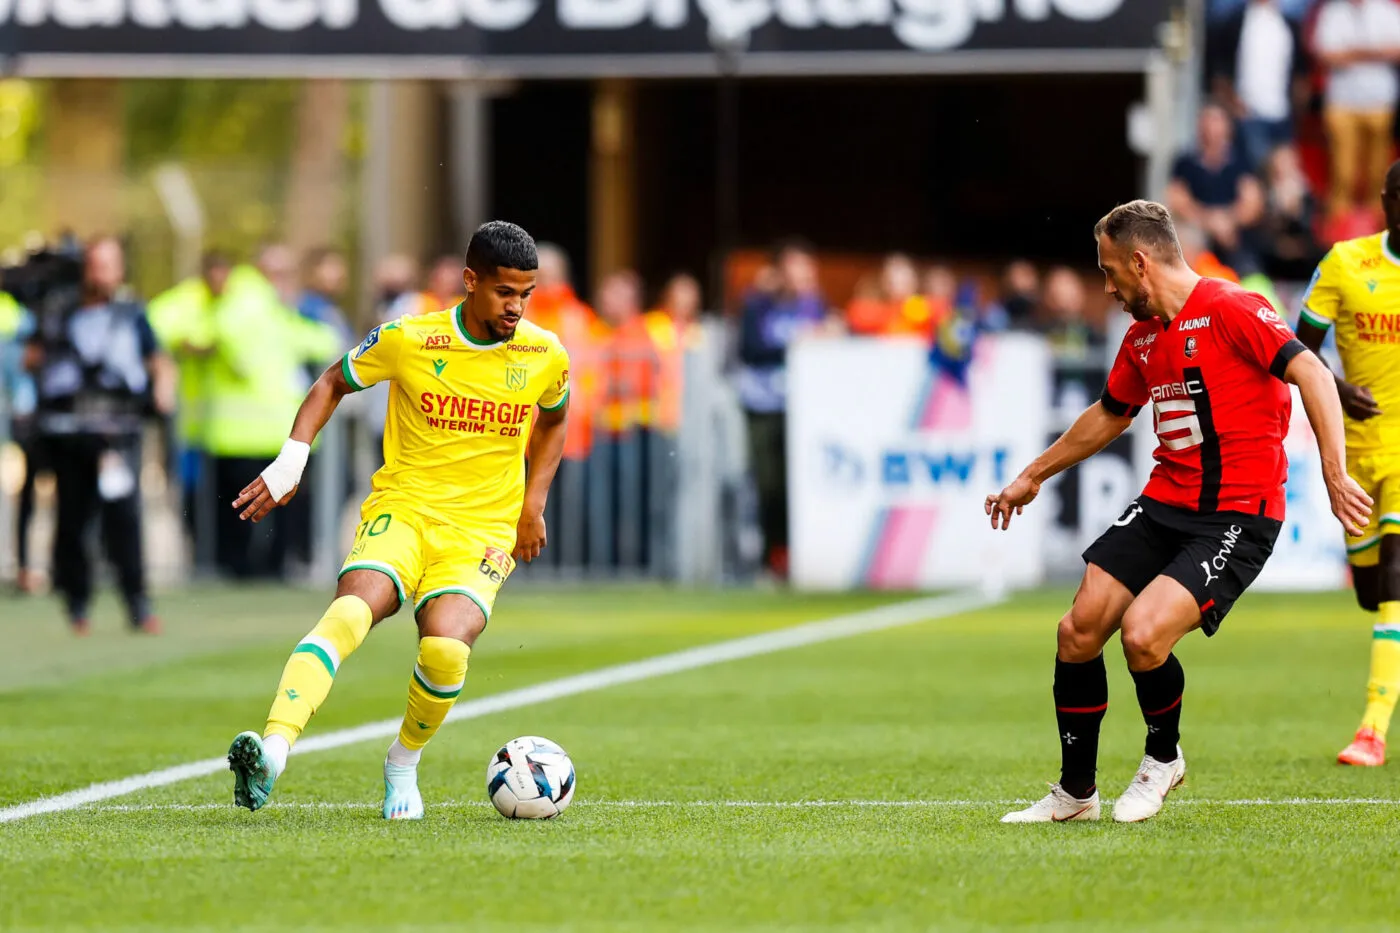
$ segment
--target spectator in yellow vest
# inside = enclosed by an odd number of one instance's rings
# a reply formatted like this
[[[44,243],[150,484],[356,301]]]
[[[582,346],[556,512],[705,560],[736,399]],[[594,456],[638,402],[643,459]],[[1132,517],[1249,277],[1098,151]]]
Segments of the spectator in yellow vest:
[[[257,576],[279,578],[284,574],[288,542],[285,509],[273,515],[273,525],[241,522],[230,504],[265,464],[277,455],[309,384],[304,367],[307,363],[326,364],[342,347],[333,326],[306,319],[285,303],[277,284],[260,270],[267,269],[285,282],[286,259],[292,254],[283,246],[265,248],[257,269],[243,264],[232,269],[223,299],[218,303],[214,324],[214,349],[209,359],[209,411],[205,443],[214,462],[219,525],[217,561],[221,568],[238,579]]]
[[[214,350],[215,326],[215,305],[224,293],[232,266],[227,256],[212,250],[202,257],[200,275],[183,281],[149,301],[148,312],[151,326],[160,344],[173,359],[177,368],[178,391],[175,424],[178,471],[186,529],[192,537],[197,533],[196,520],[199,510],[196,496],[202,471],[206,470],[205,435],[208,401],[208,359]]]

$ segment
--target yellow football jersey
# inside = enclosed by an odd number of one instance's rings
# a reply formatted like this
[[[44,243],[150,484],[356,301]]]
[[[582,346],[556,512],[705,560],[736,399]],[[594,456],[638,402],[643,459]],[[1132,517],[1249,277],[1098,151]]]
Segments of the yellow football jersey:
[[[1346,420],[1347,450],[1359,453],[1400,450],[1400,362],[1400,257],[1388,242],[1386,233],[1336,243],[1318,266],[1303,297],[1302,320],[1324,329],[1335,325],[1337,347],[1347,382],[1369,389],[1383,413],[1365,421]]]
[[[422,515],[439,522],[515,526],[522,506],[525,484],[524,458],[536,406],[553,411],[566,403],[569,389],[569,360],[556,335],[522,319],[510,341],[480,344],[465,331],[460,305],[437,312],[405,316],[377,327],[342,360],[342,374],[356,391],[386,380],[391,382],[384,437],[384,466],[373,475],[374,492],[390,492],[416,504]]]

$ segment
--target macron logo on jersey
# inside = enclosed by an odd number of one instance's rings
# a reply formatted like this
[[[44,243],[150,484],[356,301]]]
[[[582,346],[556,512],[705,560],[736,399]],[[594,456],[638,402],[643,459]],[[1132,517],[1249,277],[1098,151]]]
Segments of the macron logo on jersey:
[[[1202,329],[1209,327],[1211,320],[1210,315],[1205,317],[1195,318],[1183,322],[1178,328],[1181,333]]]

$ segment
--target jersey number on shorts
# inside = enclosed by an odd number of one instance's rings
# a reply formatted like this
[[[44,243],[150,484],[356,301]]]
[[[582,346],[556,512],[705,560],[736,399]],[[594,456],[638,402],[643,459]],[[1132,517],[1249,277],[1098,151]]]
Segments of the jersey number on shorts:
[[[1133,501],[1121,517],[1112,524],[1118,527],[1124,527],[1130,524],[1137,516],[1143,512],[1142,506],[1136,501]]]
[[[387,512],[376,516],[373,520],[361,523],[357,530],[357,540],[365,535],[374,537],[384,533],[389,527],[393,518]]]
[[[351,556],[357,556],[363,548],[365,536],[375,537],[385,532],[391,524],[392,516],[388,513],[383,513],[368,521],[360,523],[356,531],[355,545],[352,549]]]

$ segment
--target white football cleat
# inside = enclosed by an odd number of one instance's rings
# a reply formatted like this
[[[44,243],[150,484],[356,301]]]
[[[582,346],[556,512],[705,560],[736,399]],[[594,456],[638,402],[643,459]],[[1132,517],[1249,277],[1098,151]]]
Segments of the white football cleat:
[[[1184,781],[1186,773],[1186,765],[1182,751],[1178,744],[1175,761],[1164,763],[1145,755],[1137,774],[1114,806],[1113,817],[1116,822],[1141,822],[1154,816],[1162,809],[1166,796]]]
[[[416,766],[403,766],[395,765],[386,760],[384,765],[385,795],[383,810],[383,815],[386,820],[418,820],[424,817],[424,805],[417,784]]]
[[[1089,798],[1081,800],[1067,793],[1059,784],[1050,784],[1051,790],[1048,795],[1025,809],[1009,813],[1002,817],[1001,823],[1033,823],[1079,821],[1097,821],[1100,817],[1100,803],[1097,789]]]

